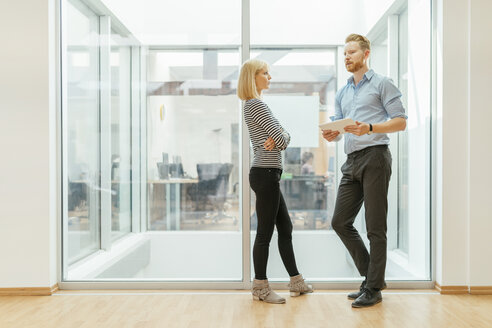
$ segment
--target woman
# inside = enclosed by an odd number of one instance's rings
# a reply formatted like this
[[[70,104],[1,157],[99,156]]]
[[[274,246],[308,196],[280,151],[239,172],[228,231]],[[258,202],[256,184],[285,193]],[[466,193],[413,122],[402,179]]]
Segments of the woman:
[[[314,157],[313,153],[309,152],[304,152],[301,159],[302,163],[301,170],[301,175],[314,175],[313,161]]]
[[[290,276],[290,296],[296,296],[313,291],[312,287],[306,284],[297,269],[292,243],[292,225],[285,202],[280,190],[279,183],[282,171],[282,162],[281,151],[287,148],[290,141],[290,136],[281,126],[268,107],[261,99],[262,91],[268,89],[271,77],[268,71],[268,63],[253,59],[245,62],[242,67],[238,83],[238,97],[245,102],[243,112],[253,146],[254,158],[249,176],[250,185],[256,195],[256,210],[258,221],[257,232],[253,250],[253,258],[255,273],[252,291],[254,299],[276,304],[285,303],[285,299],[271,290],[266,275],[266,270],[269,251],[269,245],[276,225],[278,233],[278,246],[283,263]]]

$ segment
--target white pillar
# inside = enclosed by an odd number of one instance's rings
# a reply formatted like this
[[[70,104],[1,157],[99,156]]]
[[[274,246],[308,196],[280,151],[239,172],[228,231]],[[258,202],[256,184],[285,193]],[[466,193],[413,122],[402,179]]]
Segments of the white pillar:
[[[492,201],[491,197],[492,175],[492,148],[491,144],[492,134],[491,124],[492,120],[492,114],[490,96],[490,78],[492,74],[492,67],[487,63],[492,52],[492,45],[490,41],[490,31],[492,31],[492,21],[489,16],[492,11],[492,0],[470,0],[469,49],[469,98],[469,208],[469,231],[470,235],[469,242],[469,280],[472,294],[476,286],[492,286],[492,265],[491,256],[492,244],[490,235],[492,231]]]
[[[435,167],[436,181],[436,281],[443,286],[471,286],[473,291],[473,286],[492,286],[492,264],[490,260],[492,221],[492,202],[489,198],[492,179],[490,172],[490,165],[492,158],[490,143],[491,131],[488,124],[492,118],[487,90],[492,72],[487,57],[492,49],[488,34],[492,28],[488,14],[492,8],[492,2],[485,0],[458,0],[452,1],[437,0],[436,5],[437,12],[436,29],[436,65],[437,109],[436,126],[437,150]]]
[[[468,156],[468,117],[467,113],[468,101],[468,22],[468,0],[447,1],[437,0],[437,33],[436,37],[437,73],[437,114],[435,118],[437,126],[437,150],[435,167],[436,182],[436,282],[443,286],[467,286],[468,250],[468,192],[467,188]]]
[[[0,288],[35,287],[50,287],[57,283],[57,225],[58,209],[57,178],[58,174],[56,141],[58,130],[57,122],[56,65],[57,48],[56,29],[56,2],[52,0],[28,0],[19,2],[0,1],[0,36],[2,40],[2,48],[0,58],[1,83],[0,88],[0,134],[2,157],[0,164]]]

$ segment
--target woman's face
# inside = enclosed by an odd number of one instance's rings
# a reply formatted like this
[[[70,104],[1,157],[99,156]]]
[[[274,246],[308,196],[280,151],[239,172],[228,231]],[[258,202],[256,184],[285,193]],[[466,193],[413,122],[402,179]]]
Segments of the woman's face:
[[[271,77],[267,69],[262,69],[256,74],[255,79],[256,86],[258,93],[261,93],[263,89],[264,90],[269,88]]]

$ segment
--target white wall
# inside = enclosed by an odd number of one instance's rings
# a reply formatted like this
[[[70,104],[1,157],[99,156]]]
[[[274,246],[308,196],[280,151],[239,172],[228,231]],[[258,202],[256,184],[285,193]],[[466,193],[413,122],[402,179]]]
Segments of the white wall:
[[[490,124],[492,117],[490,98],[490,78],[492,74],[491,65],[485,63],[492,52],[492,45],[490,41],[490,31],[492,31],[492,23],[490,16],[492,9],[492,1],[484,0],[471,0],[469,45],[470,45],[469,61],[470,79],[469,90],[470,94],[469,107],[469,205],[470,221],[469,226],[470,238],[469,243],[470,259],[469,278],[470,286],[492,286],[492,264],[491,257],[492,242],[490,236],[492,229],[492,202],[490,198],[490,186],[492,186],[492,176],[491,171],[492,155],[491,139],[492,135]]]
[[[492,263],[490,259],[491,240],[489,235],[492,227],[492,202],[488,198],[492,177],[489,172],[492,158],[490,151],[490,141],[491,133],[487,123],[492,119],[487,89],[492,72],[490,65],[486,64],[488,55],[492,49],[488,34],[492,27],[488,14],[492,8],[491,1],[469,0],[448,1],[440,0],[436,3],[438,18],[436,22],[437,88],[437,143],[436,166],[436,281],[443,286],[492,286]]]
[[[0,65],[1,78],[0,93],[0,135],[2,154],[0,165],[0,257],[1,261],[0,278],[0,287],[48,287],[56,284],[56,239],[56,216],[57,212],[56,193],[56,124],[55,45],[55,1],[28,0],[20,2],[0,2],[0,35],[2,42]]]
[[[468,215],[467,211],[468,205],[467,175],[468,169],[468,155],[467,151],[468,139],[467,93],[468,87],[467,57],[468,53],[468,19],[467,15],[468,7],[467,0],[454,1],[452,5],[448,2],[437,1],[438,13],[437,56],[443,60],[437,60],[437,111],[436,122],[437,126],[436,191],[436,238],[437,249],[436,280],[440,285],[467,285],[467,277],[468,231],[467,227]]]
[[[430,2],[426,0],[408,0],[408,74],[407,83],[408,87],[407,98],[407,111],[408,169],[409,173],[408,186],[408,205],[409,265],[415,270],[415,274],[419,276],[426,276],[429,271],[429,254],[430,246],[428,213],[430,206],[430,194],[428,193],[430,144],[430,121],[431,103],[430,99],[431,89],[430,76],[431,72],[429,47],[431,43],[430,34]]]

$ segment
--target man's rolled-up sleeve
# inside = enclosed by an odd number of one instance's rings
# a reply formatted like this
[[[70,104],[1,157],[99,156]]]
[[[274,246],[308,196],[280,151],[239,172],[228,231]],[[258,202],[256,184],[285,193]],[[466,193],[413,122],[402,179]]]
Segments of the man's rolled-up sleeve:
[[[399,89],[394,85],[392,80],[386,77],[381,84],[381,100],[384,107],[390,119],[396,118],[397,117],[401,117],[406,119],[408,118],[405,113],[405,109],[401,101],[401,97],[402,95]]]

